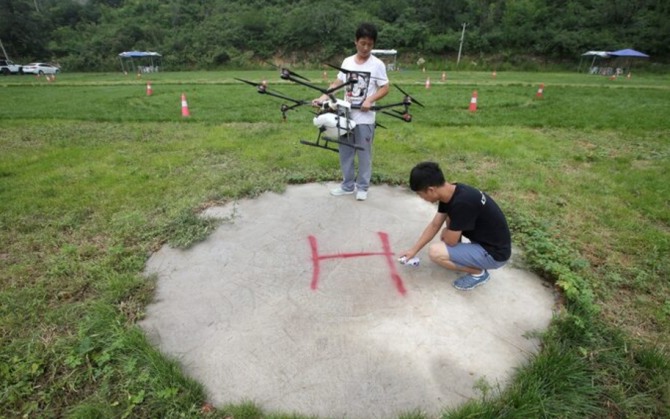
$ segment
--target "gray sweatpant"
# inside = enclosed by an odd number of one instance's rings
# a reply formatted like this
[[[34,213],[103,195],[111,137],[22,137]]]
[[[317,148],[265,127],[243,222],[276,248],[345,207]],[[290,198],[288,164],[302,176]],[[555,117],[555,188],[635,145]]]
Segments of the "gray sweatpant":
[[[346,191],[351,191],[355,189],[363,191],[368,190],[372,173],[372,147],[375,129],[375,124],[362,124],[355,127],[353,133],[353,138],[355,145],[363,148],[363,150],[358,150],[348,146],[339,145],[339,151],[340,165],[343,176],[341,188]],[[358,155],[358,176],[356,176],[355,165],[355,156]]]

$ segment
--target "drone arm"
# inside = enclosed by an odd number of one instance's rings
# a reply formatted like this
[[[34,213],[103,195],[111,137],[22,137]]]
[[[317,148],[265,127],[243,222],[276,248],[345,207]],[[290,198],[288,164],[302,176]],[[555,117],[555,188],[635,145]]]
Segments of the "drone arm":
[[[399,114],[391,113],[386,111],[382,111],[383,114],[397,118],[404,121],[408,123],[412,121],[412,116],[408,113]]]
[[[288,111],[292,110],[304,104],[306,104],[302,102],[298,103],[297,103],[291,106],[286,105],[282,105],[281,110],[284,113]]]
[[[309,103],[306,101],[302,101],[291,98],[278,93],[267,90],[267,82],[259,83],[255,83],[244,79],[234,78],[237,80],[255,87],[257,88],[258,93],[262,94],[266,94],[271,96],[276,97],[295,103],[296,107],[302,105]]]
[[[273,92],[268,91],[260,92],[260,93],[267,94],[271,96],[283,99],[292,102],[296,104],[295,107],[306,104],[308,102],[298,100]]]
[[[283,78],[304,86],[311,88],[320,92],[327,95],[328,91],[312,84],[310,83],[305,82],[301,80],[289,75],[289,76]]]
[[[329,100],[335,103],[336,99],[332,93],[341,88],[345,84],[339,79],[335,79],[335,81],[329,85],[328,89],[324,90],[317,88],[323,94],[321,96],[313,101],[313,104],[317,104],[319,105],[324,102]]]
[[[385,105],[381,106],[374,106],[370,108],[370,111],[381,111],[381,113],[403,120],[405,122],[411,122],[412,118],[408,111],[406,107],[404,112],[394,111],[398,113],[393,113],[383,110],[389,108],[396,106],[407,105],[401,102],[401,103]],[[360,110],[362,106],[357,105],[351,107],[351,109]]]
[[[403,105],[402,101],[401,103],[392,104],[384,105],[375,105],[369,108],[370,111],[378,111],[389,108],[397,106],[401,106]],[[350,108],[357,110],[362,110],[361,105],[355,105]]]
[[[348,85],[354,84],[358,81],[351,79],[346,82],[342,82],[341,80],[337,79],[329,88],[326,92],[323,93],[328,94],[327,95],[332,98],[332,93]]]

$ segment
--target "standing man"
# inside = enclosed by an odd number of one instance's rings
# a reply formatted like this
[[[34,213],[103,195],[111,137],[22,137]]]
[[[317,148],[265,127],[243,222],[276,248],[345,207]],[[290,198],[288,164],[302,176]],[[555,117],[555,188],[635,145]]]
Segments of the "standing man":
[[[432,261],[448,269],[467,273],[453,283],[458,290],[470,290],[488,281],[490,276],[488,270],[502,267],[511,257],[511,236],[505,216],[493,199],[484,192],[464,184],[447,182],[438,164],[431,162],[422,162],[413,168],[410,175],[410,188],[426,201],[438,204],[437,214],[425,229],[414,246],[403,254],[407,259],[411,259],[427,244],[431,241],[445,224],[440,237],[442,241],[430,245],[428,254]],[[461,237],[467,237],[471,243],[462,243]]]
[[[352,72],[358,80],[355,84],[348,84],[345,89],[345,99],[355,108],[351,112],[351,118],[356,124],[353,133],[354,144],[363,149],[358,149],[348,146],[339,146],[340,165],[343,177],[342,183],[336,188],[332,189],[330,193],[335,196],[347,195],[356,192],[356,199],[363,202],[367,197],[372,171],[372,147],[375,130],[375,112],[370,110],[376,101],[387,95],[389,88],[389,82],[386,72],[385,64],[379,59],[371,54],[377,39],[377,31],[374,25],[367,23],[362,23],[358,28],[355,35],[356,54],[345,58],[341,66],[346,72],[340,71],[335,81],[330,85],[329,89],[336,88],[347,82]],[[314,106],[318,106],[329,98],[326,94],[312,101]],[[358,155],[358,177],[356,174],[354,161]]]

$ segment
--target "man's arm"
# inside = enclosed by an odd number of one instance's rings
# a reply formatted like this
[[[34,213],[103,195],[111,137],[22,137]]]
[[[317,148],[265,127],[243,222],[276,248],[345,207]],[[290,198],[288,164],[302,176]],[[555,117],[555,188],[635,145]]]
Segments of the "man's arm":
[[[390,83],[387,83],[376,91],[374,95],[367,97],[361,105],[361,111],[368,111],[372,106],[375,102],[381,99],[387,95],[389,91],[389,87]]]
[[[462,231],[457,231],[449,230],[447,226],[443,231],[441,235],[441,240],[446,244],[450,246],[454,246],[456,245],[461,241]]]
[[[409,250],[405,252],[400,256],[404,256],[408,259],[411,259],[413,257],[427,244],[432,240],[439,231],[442,226],[447,218],[447,214],[438,212],[433,219],[424,230],[417,241],[415,245]]]

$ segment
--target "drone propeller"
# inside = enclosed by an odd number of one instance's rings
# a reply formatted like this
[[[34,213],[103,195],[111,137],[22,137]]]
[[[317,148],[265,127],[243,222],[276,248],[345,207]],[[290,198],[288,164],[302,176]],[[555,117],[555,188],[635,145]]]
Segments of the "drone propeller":
[[[257,83],[252,82],[244,79],[234,78],[237,80],[253,86],[257,87],[258,93],[265,94],[276,97],[295,103],[296,105],[291,107],[291,108],[310,103],[309,101],[303,100],[297,100],[289,97],[282,94],[271,91],[267,89],[267,82]]]
[[[288,80],[292,77],[298,78],[302,79],[306,81],[310,81],[310,80],[284,67],[279,66],[266,60],[264,60],[264,62],[279,70],[280,70],[280,77],[283,79]]]
[[[293,78],[297,78],[310,82],[310,80],[305,77],[298,74],[286,68],[281,68],[281,72],[280,76],[282,79],[289,80],[293,77]]]
[[[310,102],[306,100],[297,100],[276,92],[270,91],[267,88],[267,82],[263,81],[262,83],[255,83],[247,80],[236,78],[237,80],[250,85],[256,87],[258,91],[258,93],[265,94],[292,102],[294,104],[290,106],[285,104],[281,104],[280,110],[282,114],[282,120],[286,121],[287,112],[296,108],[303,105],[309,104]]]
[[[267,86],[267,82],[259,83],[257,83],[242,79],[238,78],[234,79],[237,80],[258,88],[259,93],[266,93]]]
[[[282,79],[291,81],[298,84],[305,86],[318,91],[330,97],[333,102],[337,99],[331,94],[349,84],[351,84],[355,81],[345,83],[331,89],[325,89],[320,87],[313,84],[306,78],[300,75],[285,68],[282,68],[280,76]]]
[[[358,72],[350,70],[345,69],[331,64],[329,63],[324,64],[332,68],[340,71],[346,74],[353,73],[358,74]]]
[[[405,97],[409,99],[410,101],[410,103],[415,103],[420,106],[423,107],[424,107],[424,105],[410,95],[397,85],[394,85],[398,90],[405,95]]]

